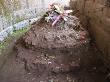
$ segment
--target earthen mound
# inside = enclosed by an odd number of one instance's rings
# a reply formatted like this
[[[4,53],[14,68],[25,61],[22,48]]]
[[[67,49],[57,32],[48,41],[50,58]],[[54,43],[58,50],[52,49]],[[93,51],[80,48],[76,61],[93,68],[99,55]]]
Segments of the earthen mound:
[[[78,19],[79,18],[77,18],[73,16],[69,16],[67,22],[61,21],[63,22],[58,22],[56,26],[52,27],[51,24],[52,23],[47,23],[44,18],[44,17],[39,20],[33,24],[32,25],[31,29],[22,37],[20,38],[16,44],[16,48],[18,55],[17,53],[17,57],[20,61],[24,62],[24,66],[27,71],[32,72],[36,72],[38,75],[47,72],[55,72],[55,73],[72,71],[78,69],[79,69],[80,65],[80,56],[84,54],[81,54],[84,50],[83,46],[87,45],[89,41],[89,39],[87,31],[81,27],[80,23]]]

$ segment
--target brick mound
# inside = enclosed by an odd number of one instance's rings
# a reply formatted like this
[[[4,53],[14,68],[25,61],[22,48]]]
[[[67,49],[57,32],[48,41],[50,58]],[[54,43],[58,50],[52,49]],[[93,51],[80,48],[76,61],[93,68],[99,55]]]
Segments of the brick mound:
[[[67,72],[76,70],[80,68],[80,56],[84,54],[81,53],[85,51],[84,45],[85,46],[87,46],[89,41],[88,32],[84,29],[81,26],[77,17],[76,19],[74,16],[70,16],[67,22],[59,22],[57,26],[52,27],[50,23],[45,22],[44,17],[39,20],[33,24],[32,23],[32,28],[22,37],[18,40],[15,47],[17,51],[17,59],[18,59],[24,63],[24,66],[27,71],[35,73],[39,75],[45,73],[49,73],[53,72],[56,73],[63,72]]]

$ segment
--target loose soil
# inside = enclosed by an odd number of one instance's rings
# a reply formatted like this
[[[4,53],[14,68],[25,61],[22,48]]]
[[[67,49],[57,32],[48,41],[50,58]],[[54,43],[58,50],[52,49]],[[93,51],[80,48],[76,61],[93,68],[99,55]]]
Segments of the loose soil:
[[[83,29],[76,19],[68,19],[71,20],[64,24],[60,23],[60,27],[56,26],[52,28],[50,23],[46,23],[42,17],[42,19],[32,25],[32,28],[23,36],[15,43],[15,46],[12,52],[9,56],[1,70],[0,68],[0,82],[107,82],[108,69],[106,68],[101,60],[97,58],[97,55],[100,55],[100,53],[97,49],[94,44],[90,44],[89,40],[90,40],[88,33],[85,29]],[[76,21],[78,22],[74,24],[70,22]],[[78,29],[76,29],[76,26],[78,26]]]

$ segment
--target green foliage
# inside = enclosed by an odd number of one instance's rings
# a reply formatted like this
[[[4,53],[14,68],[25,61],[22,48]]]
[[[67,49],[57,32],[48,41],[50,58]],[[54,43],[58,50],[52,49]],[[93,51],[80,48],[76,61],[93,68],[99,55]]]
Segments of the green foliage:
[[[19,10],[21,8],[20,4],[20,0],[13,0],[14,8],[14,10]]]
[[[22,21],[25,20],[25,17],[22,16],[21,18],[18,16],[16,16],[16,18],[14,22],[17,23]]]
[[[26,28],[21,30],[15,31],[14,30],[13,34],[9,35],[4,41],[0,43],[0,51],[4,50],[5,49],[9,46],[10,46],[10,44],[15,38],[19,38],[21,36],[26,32],[29,30]]]
[[[6,5],[5,0],[0,0],[0,13],[5,15],[6,14],[9,12],[10,12],[8,6],[7,8],[7,3]]]
[[[0,14],[6,15],[7,16],[8,14],[8,17],[10,13],[14,13],[12,12],[20,9],[20,0],[0,0]]]
[[[0,7],[4,7],[4,0],[0,0]]]

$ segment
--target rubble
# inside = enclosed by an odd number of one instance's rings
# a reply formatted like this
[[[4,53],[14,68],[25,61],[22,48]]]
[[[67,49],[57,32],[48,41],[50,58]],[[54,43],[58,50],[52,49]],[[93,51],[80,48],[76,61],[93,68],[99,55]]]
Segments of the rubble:
[[[20,61],[24,62],[24,66],[27,71],[36,73],[37,75],[42,74],[46,72],[49,73],[53,72],[56,73],[67,72],[77,70],[81,69],[80,68],[80,63],[82,52],[86,51],[85,50],[83,47],[88,45],[89,41],[89,39],[88,32],[83,28],[82,27],[78,18],[74,16],[68,14],[66,17],[67,21],[63,20],[65,19],[59,18],[59,21],[57,18],[60,14],[55,11],[54,12],[54,13],[49,14],[50,12],[51,11],[47,11],[45,15],[40,19],[33,24],[32,23],[32,28],[22,37],[17,41],[15,48],[17,51],[17,57]],[[57,19],[58,21],[55,20]],[[49,15],[47,15],[48,13]],[[52,15],[52,19],[51,17]],[[55,16],[57,17],[54,17]]]
[[[64,21],[67,21],[68,14],[72,12],[72,10],[64,10],[64,9],[61,5],[57,3],[52,3],[54,4],[51,4],[49,9],[46,14],[46,17],[45,18],[47,22],[50,22],[48,21],[53,22],[52,25],[53,27],[59,20],[60,22],[62,18]]]

